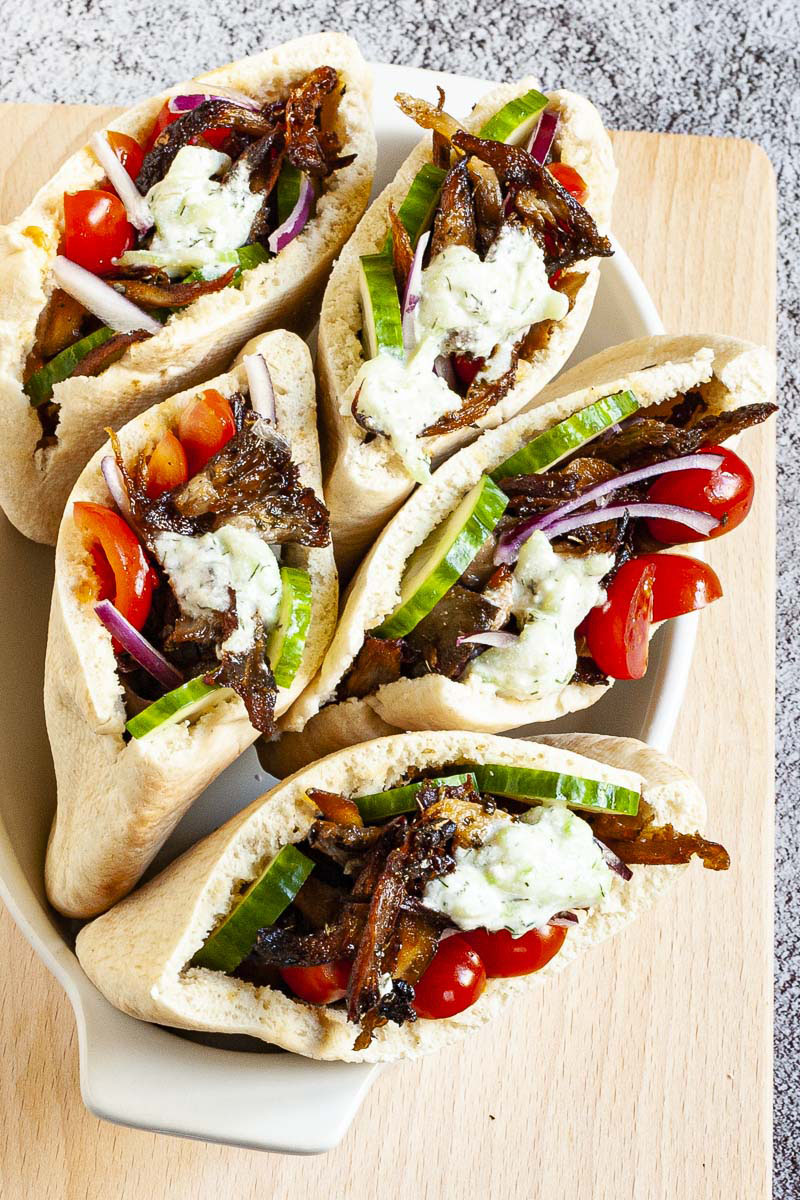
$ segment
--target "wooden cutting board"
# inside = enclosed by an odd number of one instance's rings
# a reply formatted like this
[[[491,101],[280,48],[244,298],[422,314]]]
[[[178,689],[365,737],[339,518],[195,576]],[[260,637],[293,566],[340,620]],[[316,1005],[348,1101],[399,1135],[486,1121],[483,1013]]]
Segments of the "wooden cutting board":
[[[84,1110],[79,1094],[76,1034],[69,1002],[3,911],[0,915],[0,1029],[4,1051],[0,1068],[0,1193],[9,1200],[77,1200],[155,1197],[159,1200],[276,1197],[416,1197],[425,1200],[486,1196],[515,1200],[701,1200],[764,1200],[769,1195],[773,794],[774,434],[766,428],[746,434],[745,452],[759,482],[755,507],[745,527],[711,546],[710,558],[724,581],[728,597],[703,615],[689,690],[673,743],[675,757],[702,783],[710,804],[709,832],[730,849],[734,867],[725,877],[697,869],[652,913],[610,945],[596,950],[541,994],[466,1042],[421,1062],[383,1070],[342,1145],[323,1158],[292,1159],[173,1139],[101,1123]],[[775,190],[771,166],[760,148],[742,141],[618,132],[613,138],[620,171],[615,227],[670,330],[722,332],[774,344]],[[5,105],[2,115],[4,175],[0,184],[0,220],[8,220],[103,116],[103,109]]]

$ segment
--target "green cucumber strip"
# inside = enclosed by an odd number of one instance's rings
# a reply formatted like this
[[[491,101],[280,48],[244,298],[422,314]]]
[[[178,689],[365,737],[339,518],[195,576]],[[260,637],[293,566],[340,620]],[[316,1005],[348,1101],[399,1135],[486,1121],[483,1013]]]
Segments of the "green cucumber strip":
[[[416,175],[405,198],[401,204],[397,214],[408,233],[412,246],[415,247],[420,235],[427,229],[435,213],[446,171],[430,163],[426,163]],[[390,229],[384,247],[385,252],[391,253],[392,241],[392,234]]]
[[[402,317],[391,257],[384,254],[363,255],[360,259],[360,280],[365,350],[369,358],[374,358],[381,350],[403,357]]]
[[[484,475],[464,497],[452,513],[434,530],[409,558],[400,587],[400,604],[374,632],[375,636],[394,638],[405,636],[428,614],[465,571],[497,524],[509,501],[488,475]]]
[[[252,949],[259,930],[274,923],[295,897],[313,869],[314,863],[293,845],[289,844],[281,849],[255,881],[248,887],[224,921],[210,935],[202,947],[193,957],[190,965],[228,973],[235,970]]]
[[[291,214],[299,197],[302,174],[300,170],[285,159],[282,164],[276,185],[276,195],[278,224],[282,224]]]
[[[354,798],[354,802],[357,806],[364,822],[368,823],[415,810],[416,806],[416,797],[424,782],[431,782],[440,786],[456,786],[470,781],[477,788],[475,775],[471,772],[439,777],[427,781],[418,781],[374,794]]]
[[[628,417],[640,407],[638,399],[630,389],[602,398],[541,433],[491,472],[491,477],[496,481],[509,476],[538,473],[552,466],[611,426]]]
[[[513,139],[515,144],[521,143],[532,131],[542,112],[548,104],[548,98],[537,90],[533,89],[523,95],[512,99],[487,121],[479,131],[480,137],[506,143]]]
[[[228,286],[240,286],[243,272],[254,268],[269,260],[272,256],[266,247],[259,243],[252,243],[239,248],[232,253],[238,261],[238,267],[231,281]],[[183,280],[183,284],[198,281],[205,281],[205,276],[200,268],[191,271]]]
[[[483,764],[472,768],[480,792],[517,799],[521,801],[531,800],[542,803],[565,804],[569,807],[592,812],[611,812],[623,815],[637,815],[641,793],[623,786],[564,774],[554,771],[503,765]]]
[[[188,719],[209,708],[209,697],[214,693],[218,694],[229,689],[221,689],[217,686],[206,684],[202,677],[196,677],[165,694],[127,722],[125,728],[132,737],[139,739],[161,726]]]
[[[286,688],[291,686],[301,663],[312,613],[312,593],[310,576],[305,570],[283,566],[280,571],[282,588],[278,619],[267,646],[267,656],[277,687]]]
[[[33,406],[38,406],[51,400],[55,385],[69,378],[77,366],[91,351],[105,343],[115,336],[115,332],[107,327],[103,327],[80,339],[62,351],[46,364],[31,375],[23,387]]]

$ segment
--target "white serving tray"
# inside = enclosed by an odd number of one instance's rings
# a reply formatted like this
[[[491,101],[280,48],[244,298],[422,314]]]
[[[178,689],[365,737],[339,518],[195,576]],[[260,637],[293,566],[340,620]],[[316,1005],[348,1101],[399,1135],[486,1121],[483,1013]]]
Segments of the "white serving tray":
[[[55,802],[55,787],[41,699],[44,654],[53,568],[53,550],[25,541],[0,513],[0,588],[6,602],[0,633],[0,658],[5,668],[0,700],[0,895],[33,948],[67,992],[75,1013],[80,1047],[80,1084],[85,1105],[98,1117],[136,1127],[269,1151],[306,1154],[322,1152],[339,1143],[354,1117],[376,1069],[365,1065],[321,1063],[273,1050],[249,1039],[201,1038],[138,1022],[112,1008],[84,976],[72,950],[72,930],[46,904],[42,877],[44,853]],[[596,706],[549,725],[547,729],[577,729],[638,737],[664,750],[668,745],[687,682],[696,631],[696,614],[673,621],[656,635],[645,680],[617,685]],[[396,109],[392,98],[398,89],[433,98],[437,83],[445,88],[450,111],[465,113],[491,85],[482,80],[382,64],[375,67],[374,117],[380,150],[374,193],[384,187],[416,140],[416,128]],[[600,287],[590,322],[572,358],[571,364],[613,343],[662,331],[663,327],[641,280],[619,245],[613,258],[602,262]],[[177,828],[154,865],[160,867],[272,785],[251,749],[210,787]]]

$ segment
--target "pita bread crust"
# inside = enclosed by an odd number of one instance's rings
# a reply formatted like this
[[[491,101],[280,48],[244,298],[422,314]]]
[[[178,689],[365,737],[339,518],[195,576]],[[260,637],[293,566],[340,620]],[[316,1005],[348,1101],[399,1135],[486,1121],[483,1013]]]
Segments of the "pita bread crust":
[[[615,877],[611,892],[578,928],[571,929],[560,953],[541,972],[525,978],[490,980],[479,1002],[454,1018],[381,1028],[367,1051],[353,1052],[354,1031],[342,1009],[316,1007],[265,987],[259,988],[216,972],[185,966],[229,907],[233,889],[252,878],[283,844],[302,840],[316,812],[304,794],[309,785],[356,794],[390,787],[409,769],[492,761],[557,769],[643,788],[646,801],[654,806],[656,823],[672,822],[684,830],[703,829],[706,808],[698,788],[680,768],[658,752],[635,740],[582,734],[549,736],[540,742],[448,731],[395,735],[331,755],[284,781],[170,866],[163,874],[80,932],[76,952],[87,975],[115,1006],[141,1019],[184,1028],[250,1035],[313,1058],[376,1061],[418,1056],[462,1038],[532,988],[540,986],[591,947],[620,930],[651,905],[687,866],[633,867],[633,879],[627,884]]]
[[[179,723],[158,728],[143,739],[122,740],[126,716],[111,638],[93,611],[93,602],[79,596],[79,584],[88,578],[89,557],[71,514],[74,500],[111,503],[99,465],[109,446],[97,451],[73,488],[59,532],[45,672],[45,710],[57,779],[58,803],[46,859],[46,888],[53,906],[71,917],[87,917],[103,911],[133,887],[164,841],[200,792],[258,737],[239,698],[229,694],[191,724]],[[307,346],[294,334],[276,330],[250,342],[241,354],[259,352],[267,359],[274,386],[279,427],[288,440],[303,483],[323,494],[316,432],[313,370]],[[280,692],[275,712],[285,712],[314,676],[334,631],[337,609],[337,578],[331,545],[323,548],[287,547],[286,563],[307,569],[312,581],[312,619],[300,669],[291,688]],[[196,397],[197,389],[189,389],[149,410],[123,428],[118,436],[127,462],[176,425],[181,410]],[[247,383],[244,367],[237,362],[229,372],[208,382],[228,396]]]
[[[218,373],[247,340],[265,330],[283,326],[305,331],[334,259],[367,205],[377,153],[371,119],[371,74],[353,39],[331,32],[303,37],[200,76],[145,101],[115,118],[110,127],[137,137],[148,131],[166,97],[202,86],[234,89],[267,100],[319,65],[330,64],[340,71],[347,86],[336,116],[345,153],[356,152],[356,161],[330,177],[309,226],[274,259],[244,274],[242,286],[202,297],[183,312],[173,315],[160,334],[130,347],[119,361],[94,378],[76,377],[57,385],[54,395],[61,408],[57,446],[36,450],[42,432],[38,416],[22,389],[22,371],[35,339],[36,322],[52,288],[50,269],[63,225],[62,192],[96,186],[105,174],[87,147],[70,157],[18,218],[0,231],[0,290],[5,315],[0,323],[0,434],[5,450],[0,462],[0,504],[22,533],[36,541],[55,542],[60,518],[70,489],[84,465],[103,440],[105,427],[119,428],[152,404]],[[41,230],[45,244],[39,247],[24,230]]]
[[[387,684],[365,699],[328,704],[364,641],[364,631],[375,628],[399,601],[399,586],[407,558],[485,472],[492,470],[539,432],[605,395],[630,387],[647,407],[699,384],[714,410],[767,401],[774,394],[774,363],[767,350],[732,338],[716,336],[659,336],[627,342],[586,360],[551,384],[529,409],[457,453],[437,470],[430,481],[415,491],[378,538],[352,582],[335,635],[316,680],[281,723],[279,741],[261,744],[260,754],[267,769],[279,778],[322,753],[376,735],[375,717],[383,724],[381,730],[460,727],[494,733],[547,721],[596,703],[607,688],[572,683],[556,694],[528,702],[504,698],[487,684],[457,682],[435,675]]]
[[[324,445],[325,486],[331,512],[337,561],[344,574],[357,564],[365,548],[415,486],[385,437],[364,444],[364,433],[349,414],[341,412],[342,397],[364,359],[358,333],[362,323],[359,295],[359,257],[380,250],[387,232],[389,202],[399,207],[420,167],[431,159],[430,134],[426,134],[404,163],[394,179],[369,208],[339,258],[326,289],[320,317],[318,367],[321,395],[321,415],[326,435]],[[514,389],[474,425],[429,440],[436,461],[476,438],[480,430],[501,424],[528,405],[564,364],[574,348],[589,317],[599,281],[599,260],[575,266],[587,276],[567,317],[555,324],[547,346],[519,364]],[[558,109],[561,116],[556,142],[564,161],[576,167],[588,185],[587,207],[603,232],[608,228],[617,174],[610,141],[595,107],[584,98],[568,91],[549,92],[549,107]],[[529,77],[493,90],[477,104],[463,125],[476,131],[505,103],[535,86],[535,79]],[[358,507],[351,501],[358,494]]]

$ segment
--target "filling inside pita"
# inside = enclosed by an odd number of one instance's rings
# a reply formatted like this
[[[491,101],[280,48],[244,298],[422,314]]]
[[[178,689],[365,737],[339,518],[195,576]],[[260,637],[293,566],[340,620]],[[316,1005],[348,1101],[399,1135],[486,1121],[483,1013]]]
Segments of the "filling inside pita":
[[[227,912],[188,966],[226,971],[258,987],[278,988],[310,1003],[343,1005],[354,1028],[356,1050],[365,1048],[380,1025],[453,1016],[478,1000],[488,978],[532,973],[558,953],[569,934],[617,887],[624,889],[632,878],[632,867],[685,863],[697,854],[708,869],[726,870],[730,862],[724,848],[695,834],[656,824],[634,776],[617,785],[536,768],[446,763],[425,775],[411,772],[386,791],[364,797],[309,789],[306,795],[319,812],[301,843],[283,848],[254,881],[243,881]]]

